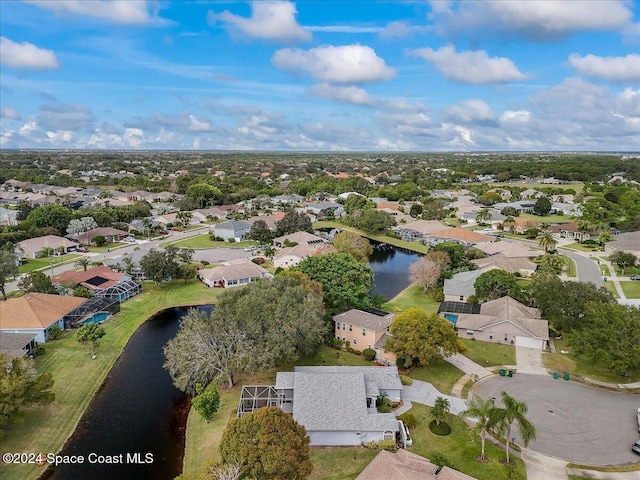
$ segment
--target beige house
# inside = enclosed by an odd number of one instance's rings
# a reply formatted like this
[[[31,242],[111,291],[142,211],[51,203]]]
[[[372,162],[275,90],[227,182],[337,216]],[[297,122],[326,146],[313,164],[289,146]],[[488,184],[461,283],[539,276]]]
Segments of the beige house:
[[[548,343],[549,337],[548,321],[542,320],[538,309],[527,307],[510,297],[504,297],[481,304],[479,314],[470,314],[464,313],[458,314],[448,313],[444,316],[454,323],[459,338],[471,338],[481,341],[504,344],[515,345],[544,349]]]
[[[40,237],[24,240],[16,244],[24,257],[34,259],[38,257],[43,248],[53,248],[56,255],[63,253],[68,253],[77,249],[78,244],[65,238],[53,235],[47,235]]]
[[[376,358],[380,363],[395,364],[396,357],[393,352],[388,351],[384,348],[387,340],[390,336],[389,332],[392,321],[395,315],[390,313],[383,316],[355,309],[333,316],[335,337],[343,341],[344,343],[349,342],[351,347],[356,350],[361,351],[368,349],[374,349],[376,352]]]
[[[297,265],[305,258],[312,255],[318,249],[318,245],[311,245],[304,243],[306,244],[300,244],[293,247],[286,247],[278,251],[273,257],[274,265],[277,269],[278,267],[285,268],[292,267]]]
[[[299,231],[294,233],[275,238],[273,241],[274,245],[278,247],[282,247],[286,240],[287,241],[301,245],[303,244],[308,245],[313,245],[318,246],[324,244],[324,239],[316,235],[303,231]]]
[[[226,288],[242,286],[262,278],[272,278],[272,275],[265,269],[247,260],[240,262],[208,269],[200,269],[198,276],[208,287],[213,287]]]
[[[533,249],[519,242],[505,241],[499,241],[499,242],[479,244],[475,247],[477,249],[488,255],[494,255],[501,254],[509,258],[533,258],[545,253],[538,249]]]
[[[445,466],[441,468],[437,465],[432,463],[427,459],[404,449],[400,449],[393,453],[383,450],[372,460],[358,476],[355,480],[475,480],[474,478],[458,471]]]
[[[480,259],[471,260],[471,263],[475,264],[483,273],[492,269],[499,269],[504,270],[510,273],[518,273],[524,277],[530,277],[535,272],[537,265],[527,258],[517,257],[514,258],[505,256],[505,255],[501,253],[499,254],[493,255]]]

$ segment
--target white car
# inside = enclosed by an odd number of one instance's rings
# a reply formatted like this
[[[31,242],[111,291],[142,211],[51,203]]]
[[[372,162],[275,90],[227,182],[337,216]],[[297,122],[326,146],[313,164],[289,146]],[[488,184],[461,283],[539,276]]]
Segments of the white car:
[[[127,237],[122,240],[122,241],[128,243],[137,243],[137,240],[133,237]]]

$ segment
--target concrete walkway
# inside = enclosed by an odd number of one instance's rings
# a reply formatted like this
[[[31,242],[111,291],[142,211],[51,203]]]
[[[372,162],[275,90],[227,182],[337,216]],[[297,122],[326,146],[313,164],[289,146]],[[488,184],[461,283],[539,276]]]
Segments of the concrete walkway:
[[[414,379],[411,386],[403,386],[402,397],[406,405],[407,401],[424,404],[424,405],[433,406],[437,397],[442,397],[449,400],[450,406],[450,413],[457,415],[467,409],[467,403],[462,399],[443,394],[436,389],[432,384]]]
[[[567,480],[568,476],[566,466],[568,462],[541,454],[527,448],[521,447],[521,458],[525,464],[527,476],[527,480]]]
[[[445,358],[446,361],[459,369],[471,378],[474,374],[479,379],[492,375],[493,373],[484,367],[473,361],[467,357],[461,354],[455,354]]]
[[[543,353],[541,349],[527,347],[516,345],[516,351],[517,373],[522,374],[543,375],[547,375],[547,372],[544,366],[543,357],[542,358]]]

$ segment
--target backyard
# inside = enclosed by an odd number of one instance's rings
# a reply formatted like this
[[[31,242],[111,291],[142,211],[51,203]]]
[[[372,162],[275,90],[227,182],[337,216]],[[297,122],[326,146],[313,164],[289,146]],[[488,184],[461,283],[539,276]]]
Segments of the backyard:
[[[36,358],[36,365],[40,373],[52,372],[55,383],[53,389],[56,397],[54,402],[44,407],[32,407],[22,412],[15,421],[3,429],[3,451],[14,452],[58,452],[72,433],[79,419],[131,336],[140,325],[155,313],[171,306],[205,304],[214,302],[219,291],[207,288],[195,280],[185,284],[181,281],[165,284],[159,289],[149,283],[145,284],[143,293],[124,303],[121,312],[103,324],[107,333],[102,340],[95,360],[91,361],[88,349],[76,341],[73,331],[66,332],[61,339],[47,342],[45,354]],[[8,466],[0,463],[0,477],[4,480],[37,479],[43,472],[33,465]]]
[[[640,281],[620,281],[621,287],[625,295],[629,299],[640,299]]]
[[[461,339],[468,350],[463,354],[475,362],[485,367],[508,365],[516,365],[516,360],[515,347],[508,345],[504,345],[478,341],[467,339]]]
[[[450,394],[452,389],[455,384],[464,374],[461,370],[449,363],[443,360],[436,360],[429,366],[414,368],[407,373],[411,378],[431,383],[439,392],[446,394]]]
[[[401,312],[411,308],[421,308],[427,313],[436,313],[440,303],[435,301],[433,298],[433,293],[425,293],[422,288],[417,285],[411,285],[399,293],[382,307],[390,311]]]

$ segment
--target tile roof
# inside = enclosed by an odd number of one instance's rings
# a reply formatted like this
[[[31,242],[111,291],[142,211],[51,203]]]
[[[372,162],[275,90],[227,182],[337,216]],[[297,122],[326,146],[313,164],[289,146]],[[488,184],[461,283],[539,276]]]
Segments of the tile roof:
[[[352,309],[348,311],[334,316],[333,317],[334,322],[347,323],[362,327],[375,332],[382,330],[385,330],[390,326],[395,314],[388,314],[384,316],[375,315],[375,314],[356,309]]]
[[[299,231],[290,234],[275,238],[274,241],[277,243],[282,243],[286,240],[300,244],[307,243],[322,243],[325,241],[320,237],[315,235],[308,232],[303,231]]]
[[[527,258],[510,258],[501,253],[499,254],[480,259],[471,260],[471,263],[475,264],[481,269],[488,267],[495,267],[506,271],[510,273],[518,272],[522,270],[526,270],[532,272],[536,270],[537,266],[536,264]]]
[[[124,274],[120,272],[113,271],[107,265],[101,265],[89,269],[77,271],[70,270],[62,273],[62,274],[52,278],[52,283],[56,284],[69,280],[82,285],[92,290],[96,288],[105,289],[118,283],[123,278]],[[100,279],[101,282],[91,281],[95,279]]]
[[[475,247],[488,255],[501,254],[507,257],[514,258],[522,257],[525,258],[535,257],[540,255],[544,252],[538,249],[533,249],[519,242],[502,241],[482,244]]]
[[[63,247],[67,248],[77,246],[77,244],[65,238],[54,235],[45,235],[47,236],[38,237],[25,240],[17,243],[17,245],[32,252],[38,252],[46,247],[57,248]]]
[[[249,261],[244,261],[246,262],[220,266],[214,268],[206,269],[202,269],[198,272],[200,277],[212,280],[218,279],[233,280],[237,280],[245,278],[252,278],[261,277],[269,275],[269,272],[265,269]]]
[[[399,226],[403,229],[413,230],[423,234],[429,234],[441,231],[447,227],[444,224],[437,220],[418,220]]]
[[[29,293],[22,297],[12,298],[0,303],[0,329],[6,330],[29,329],[43,329],[48,327],[86,301],[86,298],[39,293]]]
[[[452,239],[464,241],[466,243],[475,243],[492,242],[494,238],[470,230],[457,227],[449,228],[438,231],[431,234],[432,237],[447,239]]]

